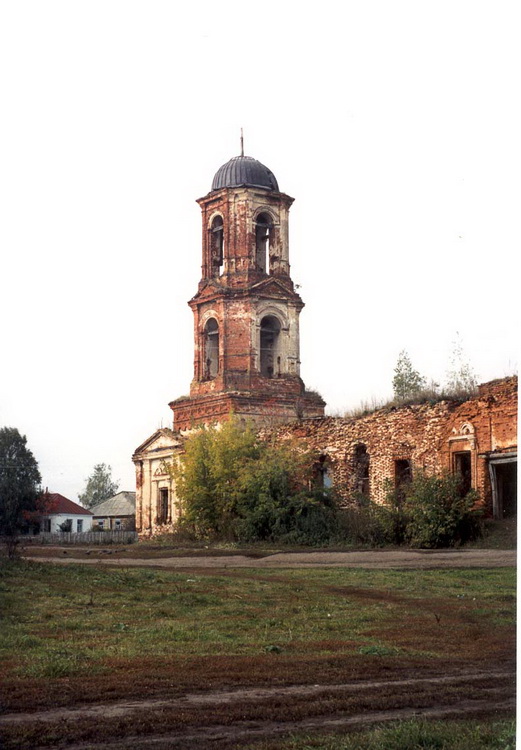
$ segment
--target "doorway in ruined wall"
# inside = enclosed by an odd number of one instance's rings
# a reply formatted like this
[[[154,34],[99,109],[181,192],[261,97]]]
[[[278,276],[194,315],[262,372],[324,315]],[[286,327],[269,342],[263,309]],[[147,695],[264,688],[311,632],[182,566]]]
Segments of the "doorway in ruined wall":
[[[470,451],[462,451],[453,453],[452,457],[453,465],[452,469],[454,474],[459,476],[460,480],[459,485],[459,492],[461,497],[463,497],[472,489],[472,457]]]
[[[489,461],[489,473],[491,481],[493,506],[493,514],[495,519],[512,518],[517,515],[517,456],[507,458],[492,460]]]
[[[357,444],[354,449],[353,464],[353,485],[354,491],[367,498],[370,498],[370,482],[369,477],[370,459],[367,448],[364,444]]]
[[[157,510],[157,515],[156,524],[164,524],[169,522],[169,489],[166,487],[158,487]]]

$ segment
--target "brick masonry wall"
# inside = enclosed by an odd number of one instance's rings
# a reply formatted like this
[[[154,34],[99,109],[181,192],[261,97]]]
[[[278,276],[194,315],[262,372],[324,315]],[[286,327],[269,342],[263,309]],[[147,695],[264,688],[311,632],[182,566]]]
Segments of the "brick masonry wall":
[[[295,437],[304,440],[316,453],[327,457],[334,484],[346,497],[356,489],[358,477],[356,467],[357,446],[365,446],[369,459],[369,486],[371,499],[382,503],[385,497],[385,479],[395,480],[396,461],[410,461],[413,469],[422,469],[434,474],[454,469],[454,453],[470,451],[472,463],[472,484],[479,492],[483,502],[491,511],[491,493],[488,472],[488,454],[496,452],[505,453],[517,450],[517,377],[484,383],[476,396],[463,403],[444,401],[438,403],[385,408],[360,418],[344,418],[328,417],[306,420],[275,429],[278,439]]]
[[[481,385],[476,396],[462,403],[445,401],[434,404],[412,405],[395,408],[385,408],[360,418],[315,417],[280,425],[274,413],[274,404],[281,404],[277,398],[271,403],[260,399],[240,405],[238,411],[252,418],[261,412],[269,424],[271,414],[272,424],[264,428],[264,432],[280,440],[296,438],[327,459],[334,484],[346,498],[357,488],[356,454],[358,446],[365,446],[369,460],[369,487],[371,499],[381,503],[385,498],[385,479],[395,479],[395,461],[411,461],[413,472],[420,468],[433,473],[454,469],[454,454],[468,451],[472,459],[472,481],[488,511],[492,511],[488,458],[517,452],[517,378],[508,378]],[[171,531],[178,516],[178,509],[174,483],[161,469],[163,460],[169,461],[183,450],[181,435],[165,428],[159,431],[135,454],[137,494],[136,499],[136,527],[142,536]],[[158,490],[161,486],[170,488],[170,521],[162,526],[155,523]],[[203,413],[220,410],[222,394],[216,394],[216,405],[203,407]],[[226,412],[221,414],[222,420],[230,414],[232,403],[225,400]]]

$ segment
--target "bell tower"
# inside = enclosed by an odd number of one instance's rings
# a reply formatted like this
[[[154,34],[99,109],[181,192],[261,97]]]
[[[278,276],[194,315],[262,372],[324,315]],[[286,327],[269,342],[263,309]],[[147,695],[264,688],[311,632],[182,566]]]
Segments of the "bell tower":
[[[202,213],[202,273],[197,292],[189,303],[194,315],[194,373],[189,395],[169,403],[174,415],[174,430],[183,431],[199,424],[223,421],[232,413],[259,422],[285,422],[304,417],[323,416],[325,403],[317,393],[307,391],[300,377],[299,314],[304,305],[291,280],[289,257],[289,211],[294,199],[280,191],[274,174],[265,166],[251,157],[242,155],[229,160],[215,174],[210,192],[198,200]]]

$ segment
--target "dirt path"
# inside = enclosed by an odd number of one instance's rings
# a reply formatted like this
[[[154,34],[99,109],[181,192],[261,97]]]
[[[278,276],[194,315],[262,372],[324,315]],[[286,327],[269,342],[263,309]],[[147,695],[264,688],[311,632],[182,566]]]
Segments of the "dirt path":
[[[87,716],[107,719],[129,714],[138,709],[163,708],[171,706],[222,704],[232,703],[238,700],[259,701],[274,697],[280,698],[309,697],[319,696],[324,693],[369,690],[373,690],[391,686],[396,690],[410,690],[414,688],[427,686],[431,687],[492,680],[502,683],[515,678],[512,672],[476,672],[467,674],[446,675],[442,677],[380,681],[358,681],[349,683],[328,685],[301,685],[285,687],[246,688],[187,694],[170,699],[154,699],[123,701],[112,703],[78,705],[72,708],[61,708],[25,713],[13,713],[0,716],[0,725],[36,721],[64,721]]]
[[[101,745],[91,743],[67,744],[68,750],[107,750],[127,750],[131,747],[135,750],[145,750],[149,747],[153,747],[157,750],[166,750],[172,748],[180,748],[186,750],[199,750],[210,745],[216,750],[220,747],[236,750],[242,746],[260,738],[271,738],[288,734],[318,731],[322,733],[352,729],[362,729],[372,724],[415,719],[445,720],[452,719],[468,719],[495,711],[516,708],[514,699],[508,704],[491,704],[486,701],[465,701],[457,707],[433,708],[417,710],[403,709],[384,711],[365,712],[360,715],[331,718],[310,719],[297,722],[242,722],[233,726],[221,726],[192,728],[189,732],[178,731],[174,733],[144,737],[138,736],[128,736],[124,740],[105,742]],[[59,750],[47,746],[44,750]],[[41,750],[36,746],[31,750]]]
[[[383,568],[415,569],[485,567],[507,567],[516,565],[517,555],[515,550],[468,549],[440,550],[374,550],[347,552],[308,552],[278,553],[260,558],[255,558],[242,555],[133,558],[125,557],[125,549],[86,551],[85,557],[68,556],[67,550],[62,549],[60,554],[52,557],[33,555],[28,551],[23,555],[25,559],[42,562],[114,565],[129,567],[186,568],[282,568],[337,567],[378,569]]]
[[[142,712],[174,710],[180,716],[192,707],[202,713],[219,707],[221,717],[225,716],[227,709],[239,703],[244,707],[244,720],[204,722],[204,713],[200,714],[200,721],[158,734],[135,735],[116,738],[101,743],[83,742],[67,744],[72,750],[89,750],[102,747],[116,750],[132,746],[136,750],[150,746],[194,748],[211,742],[213,746],[235,747],[259,737],[271,737],[291,732],[361,727],[372,723],[423,717],[432,719],[463,718],[513,710],[515,705],[512,689],[515,677],[512,672],[471,672],[427,678],[379,681],[357,681],[344,684],[235,689],[187,694],[168,699],[122,701],[110,704],[97,704],[19,714],[7,714],[0,718],[0,726],[26,725],[37,721],[43,732],[46,722],[77,722],[88,718],[96,722],[127,717],[129,730]],[[271,701],[286,701],[306,701],[309,708],[306,717],[299,720],[271,721],[269,706]],[[322,700],[342,699],[348,702],[354,696],[359,700],[361,695],[367,701],[377,700],[374,709],[336,711],[325,715],[315,710]],[[258,710],[264,703],[266,707],[265,714],[248,720],[248,705]],[[387,709],[377,704],[383,691],[393,697]],[[425,691],[433,698],[425,702]],[[466,696],[474,690],[474,698]]]

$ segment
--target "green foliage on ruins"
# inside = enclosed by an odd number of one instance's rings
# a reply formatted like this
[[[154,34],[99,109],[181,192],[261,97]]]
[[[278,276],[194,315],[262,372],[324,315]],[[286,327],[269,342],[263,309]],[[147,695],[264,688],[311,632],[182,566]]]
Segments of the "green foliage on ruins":
[[[449,366],[446,375],[446,391],[454,396],[468,396],[474,393],[477,387],[477,379],[472,367],[465,354],[461,338],[458,332],[455,339],[452,343],[452,347],[449,362]]]
[[[184,454],[177,463],[169,468],[175,480],[182,511],[178,529],[194,539],[225,540],[236,542],[278,542],[303,545],[360,544],[373,546],[404,545],[420,548],[438,548],[455,546],[480,537],[482,514],[477,491],[462,492],[461,477],[448,474],[437,476],[418,471],[411,480],[397,489],[388,479],[386,501],[382,504],[371,502],[361,495],[340,506],[332,490],[324,488],[317,477],[317,462],[315,454],[290,440],[275,442],[258,436],[252,428],[231,420],[223,425],[198,431],[187,439]]]
[[[460,476],[446,473],[440,476],[418,471],[408,484],[397,489],[387,480],[386,503],[379,504],[355,498],[359,502],[345,510],[343,521],[347,536],[359,542],[376,546],[405,544],[417,548],[443,548],[455,546],[479,538],[482,532],[483,508],[478,505],[479,495],[474,489],[462,494]]]
[[[408,353],[405,349],[400,352],[394,371],[393,384],[393,400],[388,403],[382,401],[371,405],[364,403],[356,410],[352,410],[344,416],[362,416],[387,406],[392,406],[416,403],[434,403],[444,400],[462,401],[475,395],[477,387],[477,378],[472,367],[465,354],[460,334],[456,333],[456,339],[452,342],[445,382],[441,385],[421,375],[413,366]]]
[[[418,371],[413,368],[412,363],[408,354],[405,350],[402,350],[399,355],[397,363],[394,371],[393,386],[393,390],[395,399],[401,402],[412,399],[420,393],[426,387],[426,378],[420,375]]]
[[[310,451],[290,440],[276,442],[261,439],[252,428],[231,420],[218,427],[212,427],[198,431],[188,438],[185,445],[185,454],[171,468],[176,484],[182,511],[181,527],[198,538],[225,539],[240,541],[280,540],[291,543],[322,544],[327,542],[334,528],[335,510],[331,491],[317,485],[314,475],[315,458]]]
[[[420,471],[413,479],[405,493],[402,511],[405,518],[405,539],[410,546],[424,548],[434,548],[447,547],[466,542],[480,536],[483,511],[482,507],[477,505],[479,498],[478,492],[472,489],[462,495],[461,490],[461,476],[446,474],[442,476],[432,476]]]

